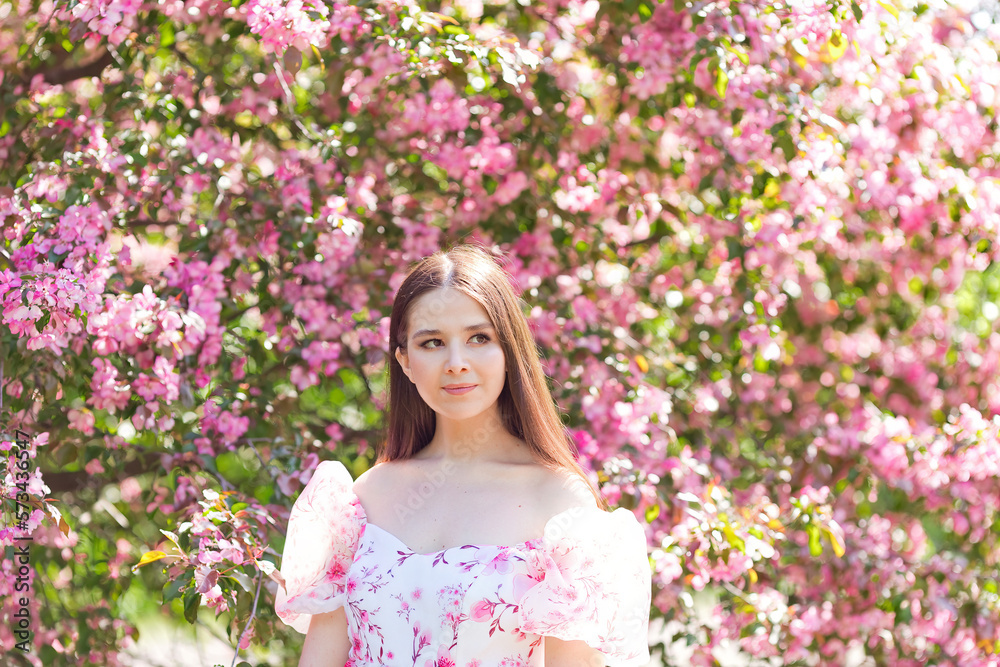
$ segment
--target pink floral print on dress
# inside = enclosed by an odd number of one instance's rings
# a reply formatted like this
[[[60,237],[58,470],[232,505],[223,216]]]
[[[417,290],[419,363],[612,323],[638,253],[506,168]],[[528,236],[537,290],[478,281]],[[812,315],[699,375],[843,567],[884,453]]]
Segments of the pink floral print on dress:
[[[277,592],[275,606],[278,617],[301,633],[307,632],[311,616],[345,607],[351,643],[349,667],[544,667],[544,636],[583,641],[602,652],[608,665],[632,667],[648,664],[648,623],[650,604],[650,573],[644,531],[633,514],[622,508],[609,513],[596,508],[575,507],[548,520],[543,537],[514,545],[461,545],[429,554],[417,554],[388,532],[370,523],[352,489],[354,481],[342,463],[322,462],[292,508],[281,566],[286,585]]]

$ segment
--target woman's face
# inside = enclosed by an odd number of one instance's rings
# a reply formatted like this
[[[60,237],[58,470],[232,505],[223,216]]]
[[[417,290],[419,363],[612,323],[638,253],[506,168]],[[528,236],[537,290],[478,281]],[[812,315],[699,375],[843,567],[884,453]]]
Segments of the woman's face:
[[[504,386],[506,377],[504,353],[486,310],[475,300],[462,292],[451,288],[441,288],[423,294],[411,304],[408,326],[407,355],[397,348],[396,358],[424,401],[439,415],[457,420],[469,419],[493,408]],[[446,389],[450,384],[474,387],[462,393],[450,392]]]

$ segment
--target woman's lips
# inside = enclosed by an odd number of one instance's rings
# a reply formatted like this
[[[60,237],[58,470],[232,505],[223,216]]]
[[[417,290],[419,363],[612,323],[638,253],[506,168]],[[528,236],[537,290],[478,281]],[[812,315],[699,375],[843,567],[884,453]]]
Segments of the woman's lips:
[[[463,394],[467,393],[476,388],[476,385],[473,385],[460,388],[452,388],[444,387],[444,390],[450,394],[457,395]]]

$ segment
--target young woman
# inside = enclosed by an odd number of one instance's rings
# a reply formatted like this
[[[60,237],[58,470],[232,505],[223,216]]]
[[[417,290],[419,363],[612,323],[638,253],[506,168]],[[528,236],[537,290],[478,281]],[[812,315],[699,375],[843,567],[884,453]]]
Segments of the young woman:
[[[475,246],[461,246],[427,257],[413,268],[397,292],[390,319],[390,388],[387,436],[376,465],[354,481],[340,462],[322,462],[292,507],[281,568],[285,583],[276,596],[277,616],[306,635],[299,667],[485,667],[630,666],[647,665],[650,574],[644,531],[632,513],[622,508],[610,512],[575,460],[546,383],[533,338],[509,277],[488,253]]]

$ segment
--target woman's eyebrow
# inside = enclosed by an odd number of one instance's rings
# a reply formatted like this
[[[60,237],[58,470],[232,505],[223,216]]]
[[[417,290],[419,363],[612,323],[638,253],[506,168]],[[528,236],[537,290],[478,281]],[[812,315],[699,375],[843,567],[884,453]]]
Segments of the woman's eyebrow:
[[[468,332],[494,328],[491,323],[480,323],[464,327],[464,331]],[[437,335],[442,333],[442,331],[438,329],[420,329],[410,337],[414,339],[424,335]]]

